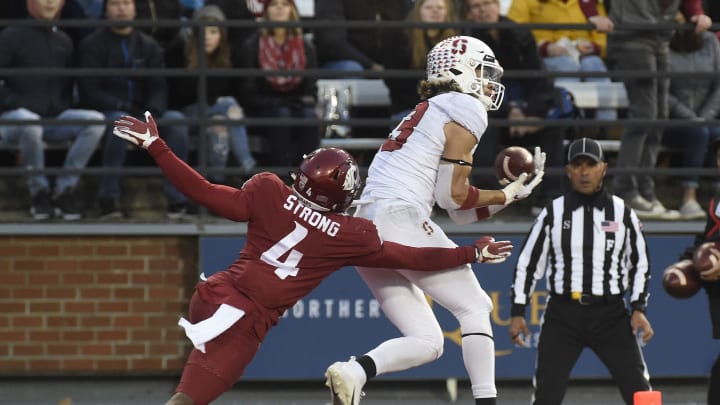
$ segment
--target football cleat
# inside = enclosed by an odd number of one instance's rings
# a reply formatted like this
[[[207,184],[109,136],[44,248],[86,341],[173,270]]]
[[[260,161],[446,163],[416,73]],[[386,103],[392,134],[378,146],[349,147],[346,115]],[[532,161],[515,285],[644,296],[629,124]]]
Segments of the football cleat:
[[[333,405],[358,405],[361,398],[365,395],[362,391],[362,383],[354,376],[349,367],[350,362],[354,361],[354,357],[348,362],[336,362],[329,367],[325,373],[326,379],[326,386],[330,388]]]

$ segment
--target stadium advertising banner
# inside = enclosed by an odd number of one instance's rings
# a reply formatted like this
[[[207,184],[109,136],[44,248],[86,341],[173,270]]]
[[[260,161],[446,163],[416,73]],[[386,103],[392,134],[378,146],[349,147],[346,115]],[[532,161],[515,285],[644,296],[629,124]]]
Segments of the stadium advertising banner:
[[[259,379],[298,380],[321,379],[327,366],[337,360],[346,360],[350,355],[360,356],[384,340],[399,336],[399,332],[384,316],[378,304],[353,268],[345,268],[330,276],[312,293],[296,304],[269,333],[266,340],[243,378],[247,380]],[[703,290],[690,299],[680,300],[668,296],[662,288],[661,281],[663,271],[693,239],[689,236],[647,236],[652,268],[652,277],[648,310],[648,316],[656,335],[643,350],[652,377],[704,377],[709,374],[715,355],[720,349],[718,343],[712,340],[706,297]],[[496,376],[501,379],[530,379],[533,373],[539,324],[545,305],[544,279],[540,282],[525,315],[532,332],[528,338],[531,348],[516,347],[508,337],[510,302],[509,292],[516,255],[505,263],[494,265],[473,265],[478,278],[493,300],[495,308],[492,317],[496,346]],[[438,360],[414,369],[380,377],[388,379],[443,379],[453,377],[466,378],[460,347],[460,332],[457,322],[451,314],[437,304],[431,304],[443,328],[446,339],[443,356]],[[201,242],[200,269],[206,276],[224,269],[235,260],[244,243],[244,237],[202,237]],[[608,378],[609,374],[592,352],[586,349],[573,371],[573,377],[594,378]],[[460,245],[472,244],[474,237],[455,236],[454,240]],[[525,236],[509,236],[518,252]]]

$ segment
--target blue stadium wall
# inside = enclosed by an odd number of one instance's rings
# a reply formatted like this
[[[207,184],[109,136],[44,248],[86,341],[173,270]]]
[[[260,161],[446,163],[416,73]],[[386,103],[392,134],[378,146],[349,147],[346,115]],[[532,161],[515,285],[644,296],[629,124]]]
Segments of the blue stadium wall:
[[[398,332],[384,316],[366,286],[352,268],[345,268],[328,278],[311,294],[296,304],[270,333],[252,364],[248,367],[245,379],[303,380],[320,378],[330,363],[365,353],[383,340],[398,336]],[[647,236],[652,268],[651,292],[648,314],[656,335],[643,350],[652,377],[703,377],[708,374],[719,348],[717,342],[712,339],[705,295],[703,291],[688,300],[673,299],[663,291],[661,283],[662,272],[667,265],[677,260],[678,253],[693,242],[691,236]],[[532,376],[536,352],[535,345],[545,301],[544,280],[540,282],[533,304],[528,307],[527,318],[531,329],[530,348],[514,346],[508,338],[509,310],[509,287],[511,283],[514,260],[498,265],[474,265],[474,269],[483,287],[491,296],[495,304],[492,320],[496,344],[496,373],[498,379],[526,379]],[[446,335],[444,354],[439,360],[408,371],[380,377],[387,379],[432,379],[467,376],[462,363],[458,324],[448,311],[434,303],[433,307]],[[235,259],[244,242],[244,237],[209,236],[200,238],[200,271],[208,275],[223,269]],[[593,353],[586,349],[573,371],[573,377],[592,378],[608,378],[609,374]],[[473,243],[471,236],[454,236],[454,240],[460,245]],[[518,250],[524,239],[524,235],[509,235]]]

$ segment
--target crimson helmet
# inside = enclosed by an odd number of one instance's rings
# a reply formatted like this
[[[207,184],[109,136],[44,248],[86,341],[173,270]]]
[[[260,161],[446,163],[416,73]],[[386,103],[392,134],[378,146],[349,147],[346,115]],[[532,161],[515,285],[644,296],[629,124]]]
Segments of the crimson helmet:
[[[454,81],[463,93],[469,94],[479,99],[488,111],[496,110],[500,107],[504,95],[505,87],[500,81],[503,74],[503,69],[497,61],[491,48],[482,41],[476,38],[467,36],[454,36],[440,42],[434,46],[427,56],[427,78],[429,82],[439,82]]]
[[[347,209],[355,198],[361,187],[359,168],[353,157],[347,151],[337,148],[321,148],[303,156],[299,169],[291,174],[294,180],[292,187],[296,195],[307,203],[309,207],[319,211],[343,212]]]

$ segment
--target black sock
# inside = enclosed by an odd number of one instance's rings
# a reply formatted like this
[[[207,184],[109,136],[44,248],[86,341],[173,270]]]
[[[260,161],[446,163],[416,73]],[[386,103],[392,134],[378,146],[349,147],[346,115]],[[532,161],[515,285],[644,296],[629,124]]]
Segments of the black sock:
[[[475,398],[475,404],[478,405],[496,405],[496,398]]]
[[[361,366],[365,372],[368,380],[376,376],[377,370],[376,372],[376,367],[375,363],[372,358],[366,355],[361,356],[357,361]]]

